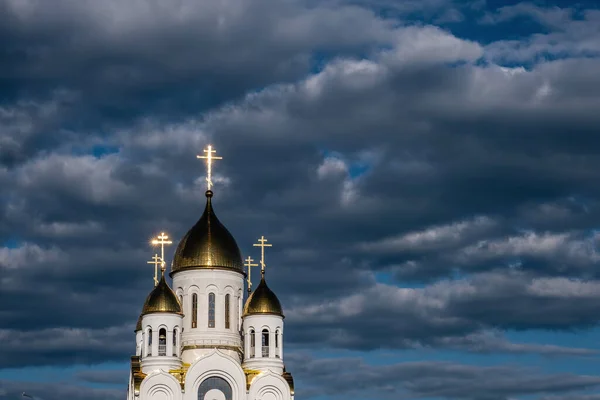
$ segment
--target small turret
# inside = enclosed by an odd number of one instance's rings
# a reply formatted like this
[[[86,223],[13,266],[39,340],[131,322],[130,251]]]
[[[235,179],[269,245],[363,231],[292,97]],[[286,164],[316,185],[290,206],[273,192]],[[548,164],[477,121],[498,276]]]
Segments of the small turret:
[[[181,368],[181,333],[183,316],[181,304],[175,294],[168,285],[165,279],[164,262],[161,267],[161,279],[148,296],[144,304],[140,319],[140,329],[142,339],[140,345],[141,364],[142,372],[147,374],[152,371],[159,370],[167,371]]]
[[[281,304],[274,292],[267,286],[265,275],[264,248],[272,246],[265,243],[267,239],[261,238],[256,246],[261,248],[261,280],[259,284],[246,301],[243,312],[244,348],[244,367],[252,370],[265,371],[270,370],[282,375],[284,370],[283,357],[283,321],[284,317]]]

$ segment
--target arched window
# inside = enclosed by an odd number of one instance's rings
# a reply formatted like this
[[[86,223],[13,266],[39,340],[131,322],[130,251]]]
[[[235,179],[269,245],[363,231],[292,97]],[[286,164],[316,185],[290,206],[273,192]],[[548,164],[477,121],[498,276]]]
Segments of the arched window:
[[[162,327],[159,331],[159,346],[158,355],[161,356],[166,356],[166,329]]]
[[[209,293],[208,300],[208,327],[210,328],[214,328],[215,326],[215,294],[213,293]]]
[[[255,357],[255,332],[252,328],[250,331],[250,351],[249,358],[251,358]]]
[[[278,328],[275,333],[275,356],[276,358],[280,358],[280,353],[279,349],[280,341],[280,331]]]
[[[152,355],[152,329],[149,329],[148,331],[147,344],[147,355],[150,356]]]
[[[178,331],[179,330],[175,329],[173,331],[173,338],[172,345],[173,347],[172,352],[173,356],[179,356],[179,355],[177,351],[177,337]]]
[[[209,377],[202,382],[199,387],[198,392],[198,400],[203,400],[208,399],[219,398],[227,400],[232,400],[232,389],[227,381],[220,377]]]
[[[262,357],[269,357],[269,332],[267,329],[263,329],[262,334]]]
[[[197,328],[198,307],[198,297],[196,293],[195,292],[192,296],[192,320],[191,327],[193,328]]]
[[[225,327],[226,329],[230,329],[230,294],[226,294],[225,299]]]

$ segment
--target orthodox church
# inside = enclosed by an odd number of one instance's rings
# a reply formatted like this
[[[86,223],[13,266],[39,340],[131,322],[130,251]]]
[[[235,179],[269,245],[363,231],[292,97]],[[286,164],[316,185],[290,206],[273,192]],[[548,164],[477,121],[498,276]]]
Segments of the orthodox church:
[[[279,300],[266,283],[264,249],[269,246],[263,236],[255,246],[261,248],[261,280],[255,290],[251,291],[250,269],[255,265],[250,257],[243,264],[240,250],[234,238],[217,217],[212,207],[211,170],[214,150],[208,145],[207,156],[197,156],[206,159],[208,167],[206,205],[202,216],[180,241],[176,249],[169,274],[172,279],[172,289],[165,280],[164,245],[171,243],[163,233],[153,243],[162,245],[161,257],[154,256],[155,271],[160,264],[160,280],[155,272],[155,285],[146,299],[135,329],[136,351],[133,357],[126,400],[294,400],[293,377],[286,371],[283,359],[284,314]],[[244,284],[246,280],[248,295],[244,302]]]

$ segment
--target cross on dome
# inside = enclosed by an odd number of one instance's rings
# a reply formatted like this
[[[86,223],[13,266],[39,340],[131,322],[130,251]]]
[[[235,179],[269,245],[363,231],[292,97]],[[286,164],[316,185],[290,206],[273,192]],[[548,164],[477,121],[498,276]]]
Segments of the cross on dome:
[[[267,244],[267,239],[262,236],[258,239],[258,243],[252,245],[256,247],[261,247],[261,258],[260,262],[261,268],[261,274],[263,277],[265,273],[265,269],[266,265],[264,261],[265,259],[264,251],[265,247],[272,247],[272,244]]]
[[[159,282],[157,278],[158,270],[158,265],[160,264],[164,264],[164,263],[158,255],[159,254],[155,254],[152,258],[152,261],[147,261],[148,264],[154,264],[155,266],[155,270],[154,279],[155,287]]]
[[[153,239],[151,243],[153,244],[151,245],[161,245],[161,257],[160,257],[163,263],[163,265],[161,265],[161,268],[164,267],[164,247],[165,243],[167,245],[172,244],[172,241],[168,240],[169,238],[170,237],[163,232],[160,232],[162,233],[155,238],[157,239]]]
[[[196,157],[199,159],[206,159],[207,169],[207,175],[206,179],[207,183],[207,190],[210,191],[213,184],[211,178],[212,180],[212,164],[213,160],[221,160],[223,157],[213,156],[213,153],[216,153],[216,150],[213,150],[211,145],[207,145],[207,149],[202,150],[207,154],[203,156],[197,155]]]
[[[248,285],[248,293],[252,292],[251,291],[252,284],[251,277],[251,267],[259,266],[257,265],[259,264],[253,264],[252,261],[254,261],[249,255],[245,261],[245,262],[244,266],[248,267],[247,283]]]

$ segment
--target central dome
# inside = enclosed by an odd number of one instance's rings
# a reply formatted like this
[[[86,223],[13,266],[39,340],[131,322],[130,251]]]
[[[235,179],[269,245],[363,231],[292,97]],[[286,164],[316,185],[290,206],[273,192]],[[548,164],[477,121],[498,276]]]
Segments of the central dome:
[[[209,189],[206,193],[207,201],[204,212],[198,221],[187,233],[180,242],[175,252],[170,274],[171,276],[176,272],[189,269],[203,269],[207,268],[228,269],[237,271],[244,274],[242,258],[239,248],[234,238],[221,222],[217,218],[212,208],[211,200],[213,193]]]

